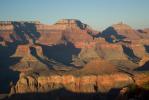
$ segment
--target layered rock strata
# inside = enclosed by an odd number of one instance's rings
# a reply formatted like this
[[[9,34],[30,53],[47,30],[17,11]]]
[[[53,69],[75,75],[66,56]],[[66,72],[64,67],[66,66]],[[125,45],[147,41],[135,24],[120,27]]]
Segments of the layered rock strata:
[[[58,76],[60,75],[44,76],[40,76],[36,77],[30,76],[25,76],[21,74],[20,77],[20,78],[17,83],[14,87],[13,86],[11,90],[12,95],[14,92],[17,93],[27,93],[42,92],[46,92],[57,89],[64,88],[68,90],[73,92],[84,93],[88,93],[103,92],[107,92],[111,89],[116,88],[121,88],[128,85],[133,83],[133,82],[132,78],[125,74],[120,74],[102,75],[95,76],[93,75],[85,76],[75,77],[77,76],[68,75]]]

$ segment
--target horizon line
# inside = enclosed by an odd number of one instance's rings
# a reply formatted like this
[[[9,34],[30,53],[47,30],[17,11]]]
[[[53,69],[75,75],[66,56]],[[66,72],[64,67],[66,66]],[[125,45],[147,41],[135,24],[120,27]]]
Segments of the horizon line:
[[[128,24],[122,21],[117,22],[110,25],[103,29],[96,29],[96,28],[91,26],[90,24],[82,22],[81,20],[74,18],[61,18],[63,19],[58,19],[60,20],[55,21],[55,23],[50,23],[45,22],[41,20],[29,20],[31,19],[27,20],[0,20],[0,24],[2,22],[26,22],[35,23],[33,22],[37,23],[36,22],[41,24],[50,25],[54,25],[54,24],[59,21],[62,20],[77,20],[84,24],[86,24],[92,28],[93,30],[98,31],[103,31],[109,27],[114,25],[117,24],[122,23],[128,25],[129,25],[132,29],[137,30],[143,29],[141,30],[146,29],[148,29],[149,27],[148,25],[148,27],[140,28],[133,28],[133,26],[131,26]]]

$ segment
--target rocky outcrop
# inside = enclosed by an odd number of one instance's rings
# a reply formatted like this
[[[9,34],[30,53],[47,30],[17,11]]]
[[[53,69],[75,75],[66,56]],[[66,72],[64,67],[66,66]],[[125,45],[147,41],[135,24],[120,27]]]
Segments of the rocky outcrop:
[[[120,48],[122,45],[121,54],[120,51],[118,51],[119,53],[117,54],[125,55],[125,57],[123,56],[124,59],[126,57],[134,63],[139,63],[142,58],[143,60],[143,57],[148,55],[146,48],[143,46],[146,45],[149,43],[147,39],[147,31],[143,30],[137,31],[132,28],[131,27],[127,25],[122,23],[117,23],[119,24],[115,24],[110,27],[106,29],[102,32],[101,36],[105,38],[105,40],[109,42],[114,43],[114,45],[118,46],[117,44],[118,42]],[[119,55],[117,55],[117,58],[122,57]],[[108,46],[112,47],[113,46],[109,46],[112,44],[108,45]],[[116,55],[116,53],[114,53],[112,54]],[[112,53],[108,54],[111,55]],[[107,54],[109,53],[104,53]],[[116,50],[118,50],[117,48]],[[100,54],[102,54],[101,52]]]
[[[139,63],[139,67],[140,66],[146,65],[144,64],[149,61],[149,56],[143,56]]]
[[[118,60],[120,59],[127,60],[128,58],[123,49],[125,49],[121,46],[125,43],[125,45],[129,47],[133,52],[135,56],[141,59],[142,57],[147,55],[144,45],[148,45],[149,41],[147,39],[145,40],[138,35],[139,31],[136,31],[129,26],[123,23],[115,24],[112,26],[103,31],[99,36],[99,37],[94,38],[94,32],[97,36],[99,34],[93,30],[87,25],[78,20],[74,19],[64,19],[59,21],[52,25],[47,25],[37,22],[11,22],[2,24],[0,27],[8,27],[13,26],[12,30],[9,31],[11,32],[2,32],[0,35],[2,42],[0,42],[3,45],[8,45],[4,42],[16,42],[28,44],[30,45],[39,44],[51,46],[61,44],[66,44],[67,42],[71,42],[76,48],[80,48],[81,50],[80,55],[79,53],[79,58],[84,60],[89,61],[88,59],[97,58],[103,58],[106,60]],[[105,40],[109,39],[107,40],[112,39],[113,43],[115,40],[116,44],[107,43]],[[147,29],[142,32],[146,33],[148,33]],[[101,36],[106,39],[102,40]],[[22,47],[21,46],[17,48],[24,48]],[[38,50],[36,51],[40,52],[42,51]],[[25,48],[22,50],[26,50]],[[121,41],[122,43],[118,42]],[[4,29],[7,30],[7,28]]]
[[[36,45],[19,45],[16,50],[14,54],[10,57],[12,57],[16,58],[14,57],[20,58],[19,62],[16,64],[10,67],[13,69],[13,70],[21,72],[26,72],[30,71],[37,72],[41,72],[41,70],[44,71],[44,70],[47,71],[49,70],[47,65],[43,62],[44,60],[43,51],[41,47]]]
[[[34,60],[32,56],[32,58],[28,56],[31,56],[33,52],[33,51],[37,53],[38,56],[43,56],[43,52],[41,47],[37,45],[21,45],[17,46],[17,50],[16,48],[15,54],[12,55],[12,57],[23,57],[25,61],[26,60]]]
[[[143,100],[149,97],[148,94],[149,90],[148,85],[149,87],[149,79],[148,74],[136,74],[134,77],[135,83],[126,87],[125,87],[121,89],[119,94],[116,100],[127,100],[131,99],[138,100]]]
[[[55,25],[67,28],[69,27],[70,28],[76,28],[77,27],[81,29],[85,29],[87,26],[88,25],[84,24],[80,21],[76,19],[61,19],[63,20],[59,20],[58,23],[57,21]]]
[[[142,86],[147,83],[148,85],[149,81],[148,73],[143,73],[141,74],[136,74],[134,78],[136,85],[141,87]]]
[[[40,35],[36,30],[36,29],[35,25],[40,23],[36,22],[29,22],[25,21],[27,22],[22,21],[18,22],[16,21],[11,21],[9,22],[2,22],[6,24],[2,24],[0,27],[1,32],[0,37],[4,40],[2,41],[12,42],[12,43],[14,42],[27,43],[31,41],[36,42],[34,41],[40,37]]]
[[[116,66],[109,62],[105,60],[97,58],[95,59],[95,58],[89,61],[88,62],[85,66],[84,64],[84,67],[78,71],[78,73],[83,74],[88,74],[86,75],[90,74],[89,75],[95,74],[93,75],[99,75],[100,74],[101,75],[107,73],[105,74],[110,74],[114,73],[118,71],[116,67]]]
[[[86,62],[87,62],[93,59],[100,58],[97,53],[96,51],[96,47],[95,43],[85,43],[87,44],[84,43],[80,44],[82,43],[78,44],[77,43],[77,48],[79,45],[81,49],[82,48],[78,56],[78,59],[79,57],[81,61],[82,60]]]
[[[135,43],[131,45],[130,48],[132,48],[132,49],[134,53],[137,57],[141,58],[147,55],[147,53],[145,49],[144,45],[140,44],[135,44]]]
[[[16,93],[23,93],[40,92],[47,92],[52,90],[61,88],[65,88],[70,91],[77,92],[89,93],[100,92],[106,92],[113,88],[121,88],[128,85],[133,83],[133,82],[132,78],[125,74],[122,74],[118,73],[120,74],[103,75],[93,76],[95,75],[83,76],[78,77],[71,75],[65,75],[61,76],[57,75],[45,76],[40,76],[36,77],[30,76],[20,76],[20,78],[15,86],[16,87],[13,87]]]
[[[124,40],[127,41],[131,41],[135,40],[140,39],[140,38],[137,33],[138,32],[134,30],[129,26],[128,25],[121,23],[117,23],[119,24],[115,24],[110,27],[109,27],[102,32],[102,36],[106,38],[107,41],[112,42]]]
[[[96,50],[99,56],[104,59],[109,60],[127,60],[127,59],[123,51],[122,45],[120,44],[113,44],[106,43],[102,44],[97,44]]]
[[[37,31],[41,33],[42,34],[38,41],[39,42],[43,44],[49,44],[47,45],[58,44],[64,42],[65,40],[66,39],[71,42],[75,43],[76,42],[81,42],[90,41],[92,40],[92,36],[89,34],[96,33],[94,32],[90,29],[89,31],[88,26],[88,25],[82,23],[81,21],[73,19],[64,19],[62,20],[61,20],[52,25],[48,25],[40,24],[36,25],[36,27]],[[54,39],[53,37],[54,35]]]

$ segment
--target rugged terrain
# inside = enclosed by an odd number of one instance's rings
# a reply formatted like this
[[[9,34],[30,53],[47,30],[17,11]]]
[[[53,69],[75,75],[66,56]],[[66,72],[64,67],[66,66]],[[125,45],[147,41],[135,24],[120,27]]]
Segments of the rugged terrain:
[[[74,19],[64,19],[59,21],[52,25],[43,24],[37,21],[28,22],[26,21],[1,21],[0,24],[0,92],[0,96],[4,98],[6,93],[10,95],[6,95],[6,99],[23,99],[23,97],[29,97],[29,99],[34,98],[30,95],[35,95],[35,98],[42,99],[44,96],[46,100],[50,97],[47,96],[53,97],[60,93],[64,93],[64,96],[61,95],[60,98],[52,98],[55,99],[68,99],[71,97],[76,97],[73,95],[81,95],[80,99],[85,97],[85,99],[108,99],[111,97],[120,98],[119,94],[121,94],[121,89],[135,83],[138,87],[140,82],[140,76],[143,83],[149,82],[149,79],[146,78],[148,75],[149,67],[149,33],[148,29],[142,29],[136,30],[132,28],[128,25],[121,23],[115,24],[109,27],[102,32],[94,31],[89,25],[85,24],[78,20]]]

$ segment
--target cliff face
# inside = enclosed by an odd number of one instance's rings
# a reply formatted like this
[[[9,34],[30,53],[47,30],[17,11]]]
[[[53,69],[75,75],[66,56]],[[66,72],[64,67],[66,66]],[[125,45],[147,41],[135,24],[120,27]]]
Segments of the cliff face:
[[[35,42],[37,39],[38,41],[36,42],[39,42],[43,44],[57,44],[62,42],[65,36],[68,40],[72,42],[76,42],[76,40],[84,41],[87,40],[92,40],[92,36],[88,34],[90,33],[88,32],[92,33],[92,30],[89,31],[87,25],[82,23],[81,21],[73,19],[64,19],[62,20],[61,20],[52,25],[47,25],[35,22],[1,22],[0,24],[0,28],[1,32],[0,37],[1,37],[3,41],[14,42],[18,41],[22,43]]]
[[[106,29],[101,33],[101,37],[104,37],[106,41],[110,43],[110,44],[101,46],[101,44],[98,45],[98,53],[105,58],[109,60],[120,59],[118,60],[123,60],[123,64],[121,64],[130,68],[134,68],[132,67],[128,67],[131,65],[137,67],[138,65],[137,66],[133,65],[135,64],[139,64],[141,65],[142,62],[143,65],[143,59],[148,57],[148,47],[144,45],[148,45],[148,39],[147,41],[148,36],[148,32],[147,29],[137,31],[132,28],[128,25],[122,23],[118,23],[111,26]],[[128,62],[127,63],[127,64],[124,64],[124,61]],[[104,47],[108,47],[107,49]],[[133,62],[134,64],[130,63]],[[112,42],[114,44],[111,44]],[[126,65],[128,64],[129,62],[129,65]]]
[[[101,57],[107,60],[126,60],[127,59],[123,51],[122,45],[118,44],[112,44],[106,43],[102,44],[101,43],[97,44],[97,49],[96,49],[98,53],[100,56]]]
[[[38,41],[43,44],[58,44],[62,42],[66,39],[71,42],[75,44],[77,42],[91,41],[92,40],[92,36],[88,34],[90,33],[88,32],[92,33],[92,31],[88,31],[87,25],[82,23],[81,21],[73,19],[64,19],[62,20],[61,20],[52,25],[46,25],[42,24],[36,25],[36,28],[38,32],[42,33],[42,34]],[[54,35],[54,39],[53,37]]]
[[[141,100],[145,100],[143,99],[149,98],[148,94],[149,90],[148,85],[149,87],[149,79],[148,74],[137,74],[134,76],[135,84],[130,85],[121,89],[119,95],[118,97],[117,95],[117,100],[129,100],[130,98],[136,100],[136,99]]]
[[[149,80],[148,75],[146,74],[138,74],[134,76],[132,78],[129,76],[125,74],[120,74],[116,74],[95,76],[94,75],[75,77],[77,76],[67,75],[61,76],[57,75],[49,76],[42,76],[38,77],[28,76],[21,75],[19,80],[16,85],[11,88],[11,92],[8,99],[10,100],[14,100],[28,98],[29,100],[33,99],[37,99],[42,100],[43,98],[47,100],[50,98],[56,100],[57,98],[61,100],[64,100],[72,98],[74,100],[78,99],[80,100],[84,99],[91,100],[110,100],[108,99],[115,100],[127,100],[131,98],[136,99],[144,99],[148,98],[148,91],[146,87],[144,87],[144,84],[148,84]],[[113,92],[115,91],[117,91],[118,92]],[[146,80],[141,80],[144,79]]]
[[[88,76],[83,76],[77,77],[70,75],[58,76],[60,75],[46,76],[47,77],[43,76],[36,77],[28,76],[21,76],[18,81],[17,84],[10,90],[14,90],[10,93],[16,92],[14,93],[24,93],[41,92],[47,92],[52,90],[61,88],[65,88],[70,91],[74,92],[83,93],[87,93],[104,92],[108,92],[110,89],[115,88],[121,88],[128,85],[133,83],[133,82],[132,78],[125,74],[114,74],[112,75],[102,75],[96,76],[92,75]]]

